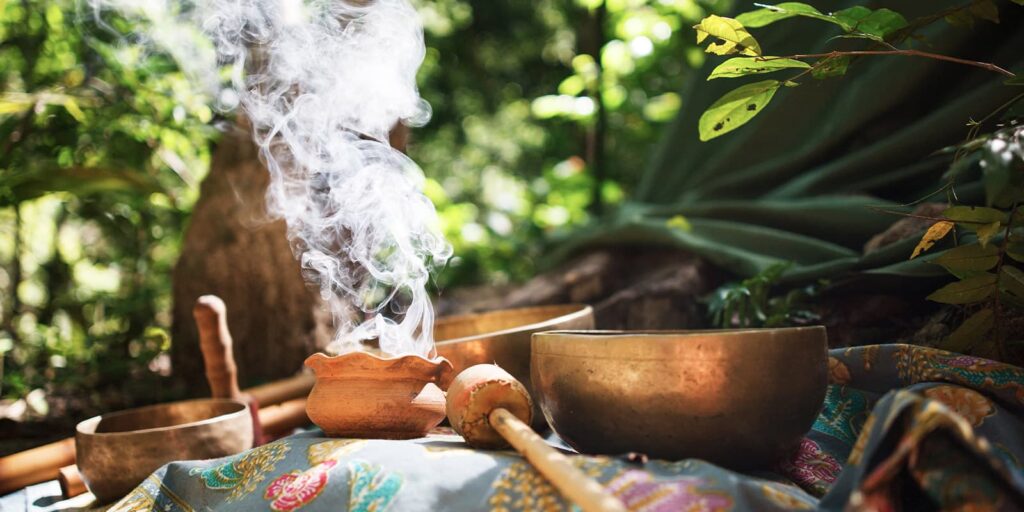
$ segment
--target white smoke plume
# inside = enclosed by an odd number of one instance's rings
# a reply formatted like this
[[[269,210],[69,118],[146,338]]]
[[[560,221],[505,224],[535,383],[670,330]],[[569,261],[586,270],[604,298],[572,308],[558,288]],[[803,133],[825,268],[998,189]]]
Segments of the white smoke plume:
[[[405,0],[196,0],[192,3],[171,0],[88,0],[100,18],[110,9],[151,26],[144,38],[168,51],[188,74],[215,92],[222,105],[238,104],[248,118],[271,178],[267,199],[267,212],[286,221],[290,242],[308,281],[315,284],[334,314],[337,335],[329,350],[340,353],[361,348],[363,340],[378,339],[382,351],[392,355],[412,353],[428,356],[432,350],[433,309],[426,289],[431,268],[446,262],[452,250],[439,231],[434,207],[421,192],[423,173],[411,160],[388,144],[388,133],[399,121],[416,127],[429,120],[430,108],[419,96],[414,78],[425,54],[422,28],[415,9]],[[369,319],[348,317],[348,303],[357,306]],[[230,70],[229,88],[221,89],[221,69]]]

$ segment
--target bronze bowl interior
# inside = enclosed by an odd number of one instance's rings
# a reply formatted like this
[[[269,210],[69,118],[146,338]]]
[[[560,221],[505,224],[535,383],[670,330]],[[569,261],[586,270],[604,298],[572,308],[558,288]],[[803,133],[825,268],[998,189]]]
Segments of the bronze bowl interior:
[[[594,325],[593,309],[589,306],[580,304],[565,304],[498,310],[489,312],[441,317],[435,323],[434,334],[438,354],[452,362],[455,376],[466,368],[478,364],[496,364],[504,369],[525,385],[532,395],[536,396],[530,384],[530,358],[531,336],[534,332],[563,329],[592,329]],[[544,427],[543,418],[538,407],[534,414],[535,426]]]
[[[534,396],[551,428],[571,446],[582,453],[614,455],[635,451],[666,460],[697,458],[737,470],[766,468],[798,443],[812,425],[823,404],[827,385],[827,339],[824,327],[670,332],[566,331],[534,334],[532,345],[532,381],[538,393]]]
[[[97,416],[81,422],[76,427],[77,464],[88,489],[96,496],[98,503],[106,503],[124,496],[154,471],[166,463],[179,460],[211,459],[239,453],[253,446],[252,418],[248,406],[244,402],[226,399],[199,399],[144,407]]]

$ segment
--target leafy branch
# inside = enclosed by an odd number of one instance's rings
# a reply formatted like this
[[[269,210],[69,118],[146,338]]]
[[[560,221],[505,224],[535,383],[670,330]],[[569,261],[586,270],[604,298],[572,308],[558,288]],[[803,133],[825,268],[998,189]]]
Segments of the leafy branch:
[[[968,4],[945,11],[934,17],[919,19],[910,24],[900,13],[887,9],[872,10],[860,5],[826,15],[808,4],[797,2],[786,2],[776,5],[755,4],[761,8],[730,18],[712,15],[705,18],[696,26],[698,44],[710,39],[706,52],[719,55],[739,55],[722,63],[711,72],[708,79],[734,78],[793,69],[801,70],[798,74],[786,80],[766,80],[742,86],[727,93],[713,103],[701,116],[698,126],[700,140],[707,141],[725,134],[747,123],[764,109],[782,87],[798,87],[800,79],[810,74],[815,80],[844,75],[853,59],[862,57],[897,56],[924,58],[980,68],[1016,80],[1016,74],[997,65],[914,49],[897,48],[893,44],[913,35],[913,31],[941,19],[973,20],[972,16],[998,23],[998,10],[991,0],[975,0]],[[760,44],[748,29],[767,26],[778,21],[796,17],[809,18],[837,25],[844,33],[837,38],[867,40],[878,49],[845,50],[777,56],[765,55]],[[1011,0],[1021,4],[1024,0]]]
[[[987,346],[983,343],[990,340],[997,357],[1009,361],[1008,341],[1016,334],[1008,328],[1007,308],[1024,309],[1024,273],[1019,264],[1024,262],[1024,211],[1021,207],[1024,197],[1024,128],[1011,126],[979,139],[973,139],[958,148],[958,153],[963,152],[963,161],[979,163],[982,168],[988,207],[954,206],[947,209],[924,234],[911,256],[911,260],[929,250],[950,233],[959,228],[965,235],[963,242],[935,257],[931,262],[940,265],[958,279],[934,291],[927,298],[935,302],[960,306],[964,309],[966,318],[950,335],[939,343],[942,348],[958,352],[967,352]]]

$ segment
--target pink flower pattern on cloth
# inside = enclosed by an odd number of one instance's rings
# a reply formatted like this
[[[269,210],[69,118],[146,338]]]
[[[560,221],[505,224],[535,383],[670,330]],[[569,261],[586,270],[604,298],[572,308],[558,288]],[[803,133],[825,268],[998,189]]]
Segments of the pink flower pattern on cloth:
[[[607,490],[624,503],[629,510],[648,512],[676,512],[680,511],[693,512],[716,512],[729,510],[732,505],[732,499],[724,493],[712,490],[701,490],[707,484],[705,480],[695,477],[684,477],[668,481],[658,481],[646,472],[637,470],[627,470],[608,483]]]
[[[810,439],[802,439],[798,448],[790,457],[779,464],[778,470],[805,490],[813,494],[820,496],[826,492],[836,480],[842,467],[836,458],[822,450],[819,445]]]
[[[268,485],[264,495],[264,499],[273,500],[270,504],[270,508],[277,512],[289,512],[297,509],[307,504],[315,499],[325,487],[328,481],[329,470],[338,462],[334,460],[327,460],[304,471],[293,471],[280,476]]]

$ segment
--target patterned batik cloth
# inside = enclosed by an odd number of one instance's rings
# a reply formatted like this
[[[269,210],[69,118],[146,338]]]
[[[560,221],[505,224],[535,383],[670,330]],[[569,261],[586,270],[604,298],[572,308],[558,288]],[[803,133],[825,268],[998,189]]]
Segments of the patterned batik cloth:
[[[623,458],[572,456],[573,463],[625,503],[630,511],[765,511],[819,508],[833,510],[1024,510],[1024,370],[996,362],[926,348],[903,345],[877,345],[830,351],[830,383],[823,411],[800,445],[771,471],[743,475],[699,460],[634,462]],[[572,509],[560,494],[522,458],[510,451],[479,451],[466,448],[457,436],[436,436],[410,441],[332,439],[308,431],[225,459],[170,463],[157,471],[125,498],[111,507],[110,511],[345,511],[536,511]]]

